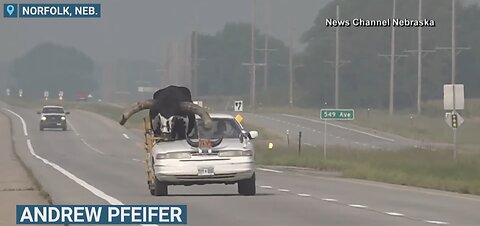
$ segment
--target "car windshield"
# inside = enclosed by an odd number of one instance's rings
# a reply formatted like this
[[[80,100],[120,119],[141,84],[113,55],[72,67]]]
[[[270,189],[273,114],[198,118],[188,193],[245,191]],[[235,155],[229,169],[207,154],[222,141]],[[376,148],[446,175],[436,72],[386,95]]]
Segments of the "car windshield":
[[[44,107],[42,113],[64,113],[64,112],[63,108],[53,107],[46,107],[45,109]]]
[[[198,118],[197,123],[194,130],[194,135],[190,138],[198,138],[198,135],[203,138],[219,138],[223,136],[223,138],[238,138],[241,132],[241,128],[233,119],[223,118],[212,118],[212,129],[208,130],[203,127],[203,121]]]

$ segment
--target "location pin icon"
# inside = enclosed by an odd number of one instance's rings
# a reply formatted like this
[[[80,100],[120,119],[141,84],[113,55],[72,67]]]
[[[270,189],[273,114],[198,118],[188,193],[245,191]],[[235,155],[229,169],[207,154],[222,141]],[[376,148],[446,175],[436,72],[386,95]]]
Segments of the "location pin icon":
[[[14,6],[12,5],[8,5],[7,8],[7,13],[11,16],[13,14],[14,10]]]

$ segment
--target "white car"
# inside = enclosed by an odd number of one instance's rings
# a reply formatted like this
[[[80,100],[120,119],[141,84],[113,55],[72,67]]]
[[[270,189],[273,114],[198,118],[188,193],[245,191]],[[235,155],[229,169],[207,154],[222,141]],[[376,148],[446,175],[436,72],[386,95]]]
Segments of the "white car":
[[[242,126],[233,116],[225,114],[210,114],[213,122],[212,129],[207,131],[198,126],[195,127],[195,132],[211,133],[212,137],[218,137],[223,135],[223,140],[219,145],[208,150],[203,150],[190,146],[186,140],[180,140],[157,143],[152,150],[153,168],[155,177],[154,182],[154,189],[151,191],[152,195],[161,196],[168,195],[168,185],[186,185],[225,184],[238,184],[238,192],[242,195],[255,195],[256,191],[255,178],[255,167],[254,158],[255,152],[252,140],[258,136],[258,131],[253,131],[247,132]],[[199,123],[200,118],[197,118],[197,126]],[[192,137],[193,140],[198,137]]]
[[[66,115],[70,114],[69,112],[65,112],[63,106],[51,105],[46,105],[48,106],[43,106],[43,110],[36,113],[40,115],[40,130],[42,131],[46,128],[60,128],[64,131],[68,130],[67,129],[67,126]]]

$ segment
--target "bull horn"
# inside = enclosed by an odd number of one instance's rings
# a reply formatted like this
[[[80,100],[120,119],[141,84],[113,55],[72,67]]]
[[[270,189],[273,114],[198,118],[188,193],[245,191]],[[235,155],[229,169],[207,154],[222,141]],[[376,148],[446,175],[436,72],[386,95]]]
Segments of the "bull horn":
[[[220,145],[221,141],[222,143],[223,137],[222,135],[222,137],[216,140],[212,141],[211,140],[211,144],[212,148],[217,146]]]
[[[126,110],[124,112],[120,121],[120,125],[124,125],[129,118],[136,113],[143,110],[148,109],[153,105],[154,101],[153,99],[147,99],[149,100],[145,100],[137,102],[136,104],[130,107]]]
[[[190,112],[191,112],[200,116],[202,119],[204,123],[204,127],[207,129],[211,129],[212,127],[212,120],[210,116],[207,111],[203,108],[193,103],[189,102],[181,102],[180,107],[183,111]]]
[[[189,145],[193,147],[197,148],[199,147],[199,143],[198,141],[194,141],[192,140],[187,136],[186,135],[186,140]]]

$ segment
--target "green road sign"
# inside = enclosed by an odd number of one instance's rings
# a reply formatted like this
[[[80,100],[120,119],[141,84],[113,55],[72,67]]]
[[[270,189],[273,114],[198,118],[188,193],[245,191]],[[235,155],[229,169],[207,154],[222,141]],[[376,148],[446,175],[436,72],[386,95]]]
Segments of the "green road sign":
[[[321,109],[320,114],[320,118],[323,120],[354,120],[354,110],[352,109]]]

